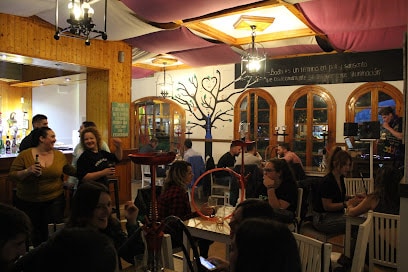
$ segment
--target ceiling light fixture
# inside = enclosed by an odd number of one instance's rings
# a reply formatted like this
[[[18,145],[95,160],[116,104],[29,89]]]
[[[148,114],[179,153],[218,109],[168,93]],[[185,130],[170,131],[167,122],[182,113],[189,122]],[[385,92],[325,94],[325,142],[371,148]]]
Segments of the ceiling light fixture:
[[[92,19],[94,13],[94,9],[90,5],[89,0],[72,0],[68,3],[69,17],[66,21],[69,25],[68,27],[61,29],[58,27],[59,5],[59,0],[56,0],[56,21],[55,25],[56,31],[54,37],[57,40],[59,40],[60,36],[64,36],[82,39],[86,40],[85,41],[85,45],[90,46],[90,40],[101,36],[103,40],[107,40],[106,26],[107,10],[107,0],[105,0],[104,28],[104,31],[94,29],[95,25]]]
[[[166,65],[170,65],[176,63],[177,61],[178,60],[170,57],[163,56],[159,56],[152,61],[155,64],[159,64],[163,66],[163,74],[159,75],[156,82],[156,96],[160,96],[164,98],[173,98],[173,81],[171,75],[167,74],[166,71]]]
[[[273,22],[275,18],[269,17],[250,16],[242,15],[234,25],[234,29],[251,29],[251,43],[244,53],[241,57],[241,79],[254,82],[250,84],[252,84],[265,77],[266,63],[267,56],[266,56],[264,48],[259,44],[255,44],[256,32],[257,28],[262,31],[269,27]]]

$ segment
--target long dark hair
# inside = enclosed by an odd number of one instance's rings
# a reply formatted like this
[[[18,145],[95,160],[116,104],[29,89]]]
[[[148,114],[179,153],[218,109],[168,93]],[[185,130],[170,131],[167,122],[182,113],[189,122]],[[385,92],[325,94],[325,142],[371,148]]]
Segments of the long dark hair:
[[[235,272],[260,271],[301,272],[300,256],[298,252],[297,243],[291,232],[286,225],[276,222],[276,221],[257,218],[251,218],[243,221],[238,228],[234,239],[237,250],[237,258],[235,264]]]
[[[46,138],[48,134],[48,131],[51,131],[52,129],[48,127],[40,127],[42,128],[37,128],[32,131],[32,147],[37,147],[40,143],[40,137]]]
[[[82,184],[79,186],[73,198],[71,205],[71,211],[70,215],[68,219],[67,226],[72,227],[84,227],[88,226],[90,218],[92,218],[94,210],[95,210],[98,204],[100,195],[103,193],[110,193],[106,186],[97,182],[91,181]]]
[[[377,170],[376,174],[375,183],[375,187],[373,195],[384,205],[388,207],[390,211],[399,211],[400,202],[399,191],[399,185],[401,180],[403,176],[401,172],[398,168],[391,166],[383,166]]]
[[[281,174],[280,177],[282,181],[282,183],[289,183],[293,184],[297,186],[293,170],[292,169],[289,165],[286,160],[282,159],[272,159],[268,161],[268,162],[272,163],[275,169],[275,171]]]
[[[334,147],[330,153],[329,162],[329,172],[331,172],[337,167],[341,168],[343,166],[347,164],[352,162],[352,158],[350,154],[346,151],[342,149],[343,148],[336,146],[338,147]]]

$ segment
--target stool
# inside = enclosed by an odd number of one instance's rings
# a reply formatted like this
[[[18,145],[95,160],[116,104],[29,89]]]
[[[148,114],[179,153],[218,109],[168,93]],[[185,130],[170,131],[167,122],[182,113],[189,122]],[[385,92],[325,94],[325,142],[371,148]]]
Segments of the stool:
[[[118,179],[116,178],[108,178],[108,187],[111,192],[112,192],[110,188],[110,184],[113,184],[114,200],[115,206],[112,210],[112,213],[116,213],[117,218],[120,220],[121,218],[120,213],[119,196]]]

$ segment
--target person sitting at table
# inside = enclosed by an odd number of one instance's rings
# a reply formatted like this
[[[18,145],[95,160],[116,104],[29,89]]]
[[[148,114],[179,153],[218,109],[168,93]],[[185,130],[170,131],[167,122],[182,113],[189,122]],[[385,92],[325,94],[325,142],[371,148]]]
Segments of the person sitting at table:
[[[56,271],[63,272],[72,272],[70,271],[83,272],[95,271],[102,272],[113,272],[117,271],[118,260],[115,248],[111,240],[103,234],[90,228],[64,228],[57,232],[48,240],[29,252],[18,260],[13,268],[13,272],[52,272]]]
[[[272,208],[267,201],[262,200],[257,198],[251,198],[245,200],[241,202],[236,206],[229,223],[230,229],[230,238],[233,239],[235,233],[240,224],[245,220],[251,218],[274,219],[274,212]],[[211,256],[207,259],[211,262],[217,264],[217,271],[230,271],[230,266],[229,262],[223,259],[216,256]]]
[[[261,218],[251,218],[243,221],[238,228],[231,243],[230,264],[230,271],[236,272],[259,271],[299,272],[301,271],[301,263],[296,240],[287,226],[273,220],[268,220]]]
[[[66,228],[73,228],[77,227],[84,228],[89,228],[98,230],[111,238],[118,252],[119,256],[129,263],[134,263],[134,256],[144,253],[144,244],[139,234],[140,239],[132,239],[132,241],[128,241],[128,237],[132,236],[137,230],[139,226],[137,222],[138,208],[130,201],[126,202],[125,207],[125,216],[127,220],[126,225],[127,233],[123,232],[120,221],[112,216],[112,203],[109,190],[105,185],[94,181],[90,181],[79,186],[76,193],[73,198],[71,209],[71,213],[66,224]],[[122,246],[126,243],[126,247]]]
[[[26,253],[26,244],[29,240],[32,228],[30,219],[24,212],[12,206],[6,204],[0,203],[0,222],[2,222],[0,225],[0,271],[5,272],[11,271],[15,261],[19,259],[23,255]]]
[[[383,166],[377,170],[374,187],[375,188],[373,193],[369,194],[357,205],[351,201],[347,201],[347,214],[351,216],[358,216],[367,212],[371,210],[378,212],[390,214],[399,214],[400,203],[399,190],[399,185],[401,180],[403,176],[400,170],[393,166]]]
[[[244,159],[244,165],[256,165],[259,167],[261,167],[262,158],[258,152],[257,151],[255,142],[246,146],[246,152],[245,152],[243,157]],[[242,153],[240,153],[237,157],[234,166],[241,165],[242,163]]]
[[[285,223],[293,223],[294,215],[297,205],[297,193],[298,195],[297,185],[293,173],[285,159],[272,159],[267,161],[263,169],[264,173],[264,177],[263,181],[264,185],[267,189],[268,201],[271,206],[274,210],[276,215],[276,219]]]
[[[93,180],[108,185],[108,176],[115,176],[115,169],[114,164],[118,162],[122,159],[122,143],[120,139],[112,139],[116,148],[114,154],[101,149],[102,139],[98,130],[94,127],[88,127],[83,129],[80,136],[81,141],[84,151],[78,159],[77,164],[77,175],[79,182],[79,187],[82,184]]]
[[[344,210],[347,206],[346,190],[344,180],[344,178],[350,170],[352,159],[351,155],[347,151],[343,150],[339,147],[334,147],[330,153],[331,155],[329,159],[329,173],[324,177],[322,182],[318,186],[313,202],[313,226],[318,230],[328,234],[337,234],[344,233],[345,231],[346,218],[344,216]],[[355,205],[362,201],[357,197],[348,200]]]
[[[162,221],[169,216],[174,216],[179,217],[182,221],[199,216],[198,212],[192,212],[187,189],[187,185],[191,182],[193,175],[191,164],[185,161],[175,161],[170,167],[158,200],[158,210],[159,220]],[[165,229],[165,233],[170,233],[171,235],[173,247],[179,247],[182,242],[182,229],[176,224],[169,223]],[[209,247],[212,241],[201,239],[197,239],[200,252],[200,255],[206,258],[208,254]],[[204,204],[201,208],[202,214],[209,216],[213,213],[213,209]]]

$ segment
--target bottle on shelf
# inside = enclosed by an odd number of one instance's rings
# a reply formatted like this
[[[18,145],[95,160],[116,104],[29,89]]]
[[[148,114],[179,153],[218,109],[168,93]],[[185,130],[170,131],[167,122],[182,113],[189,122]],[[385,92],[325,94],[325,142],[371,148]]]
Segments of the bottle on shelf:
[[[17,149],[16,140],[14,137],[11,145],[11,153],[13,154],[17,153]]]
[[[0,155],[4,155],[5,153],[5,148],[4,143],[2,138],[0,136]]]
[[[6,142],[5,153],[7,154],[11,154],[11,144],[8,134],[6,137]]]

